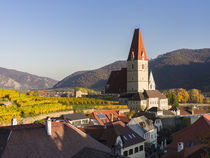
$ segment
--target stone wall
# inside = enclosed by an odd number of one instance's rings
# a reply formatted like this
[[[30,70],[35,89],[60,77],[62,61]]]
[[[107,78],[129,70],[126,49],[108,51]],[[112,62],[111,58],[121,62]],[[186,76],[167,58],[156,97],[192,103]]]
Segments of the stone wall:
[[[181,118],[179,117],[168,117],[166,118],[161,118],[162,123],[163,127],[163,128],[167,128],[174,129],[177,127],[181,126]]]
[[[36,117],[21,118],[18,124],[28,124],[36,122],[34,121],[45,119],[47,117],[58,117],[62,115],[75,113],[73,111],[73,110],[69,111],[59,112],[46,114],[35,116]]]
[[[201,115],[191,115],[187,116],[177,116],[173,117],[161,118],[162,124],[163,124],[163,128],[167,128],[174,129],[180,127],[182,125],[182,121],[184,118],[189,120],[189,123],[192,124],[198,120]]]
[[[36,121],[44,119],[47,117],[60,117],[62,115],[75,113],[74,112],[72,109],[71,111],[67,111],[61,112],[52,113],[40,115],[33,117],[21,118],[18,122],[18,124],[27,124],[34,123]],[[84,112],[82,113],[89,114],[95,111],[101,111],[97,109],[87,109],[82,111]],[[119,109],[119,112],[122,113],[126,113],[130,111],[129,109]],[[9,124],[4,124],[7,125],[11,125]]]

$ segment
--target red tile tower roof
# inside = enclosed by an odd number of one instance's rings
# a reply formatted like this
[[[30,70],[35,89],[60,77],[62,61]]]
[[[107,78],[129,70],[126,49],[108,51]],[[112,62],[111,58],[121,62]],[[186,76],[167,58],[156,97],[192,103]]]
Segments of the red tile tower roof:
[[[139,27],[138,29],[135,29],[132,41],[131,46],[129,53],[128,58],[127,60],[131,60],[132,58],[133,56],[134,58],[134,60],[142,60],[142,56],[144,53],[144,60],[148,60],[146,54],[146,53],[143,42],[141,34]]]

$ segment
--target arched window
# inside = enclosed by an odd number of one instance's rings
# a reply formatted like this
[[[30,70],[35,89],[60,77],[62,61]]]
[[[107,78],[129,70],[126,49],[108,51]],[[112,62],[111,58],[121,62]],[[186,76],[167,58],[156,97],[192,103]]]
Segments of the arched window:
[[[142,64],[142,69],[144,69],[144,64]]]

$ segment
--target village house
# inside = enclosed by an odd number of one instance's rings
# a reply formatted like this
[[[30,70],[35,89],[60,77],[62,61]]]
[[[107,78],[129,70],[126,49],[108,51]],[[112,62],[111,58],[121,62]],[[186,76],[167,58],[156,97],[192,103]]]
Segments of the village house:
[[[76,98],[80,98],[85,96],[89,94],[86,92],[84,92],[80,90],[75,90],[75,96]]]
[[[144,158],[145,156],[145,148],[144,144],[145,140],[134,131],[127,126],[122,122],[121,121],[117,121],[112,123],[108,125],[100,126],[102,125],[91,126],[87,126],[81,129],[83,130],[83,131],[97,140],[112,149],[112,150],[115,154],[116,155],[120,155],[132,158]]]
[[[144,112],[143,111],[139,112],[135,114],[134,114],[133,118],[139,117],[142,116],[146,117],[148,119],[153,121],[153,124],[154,126],[157,130],[157,132],[161,131],[163,128],[163,124],[160,117],[157,116],[156,113],[150,112],[146,111],[148,112]]]
[[[132,118],[127,125],[130,128],[135,131],[138,135],[142,137],[146,140],[145,142],[147,147],[151,147],[152,146],[157,147],[157,129],[154,127],[153,122],[153,121],[148,119],[144,116],[140,116],[138,117]]]
[[[121,113],[117,110],[102,110],[100,111],[91,112],[93,113],[89,114],[89,118],[90,118],[92,123],[95,125],[103,125],[111,123],[117,121],[121,121],[125,123],[126,125],[129,121],[129,120],[128,116],[127,116],[122,113]]]
[[[88,116],[87,116],[82,113],[75,113],[71,114],[66,114],[56,118],[52,118],[52,121],[55,122],[64,122],[69,123],[74,126],[76,127],[80,127],[83,126],[88,125],[90,124],[90,120]]]

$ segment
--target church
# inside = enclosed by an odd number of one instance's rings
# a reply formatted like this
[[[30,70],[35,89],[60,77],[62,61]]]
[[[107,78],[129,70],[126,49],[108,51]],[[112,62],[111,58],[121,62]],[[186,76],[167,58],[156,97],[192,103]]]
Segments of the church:
[[[105,90],[106,93],[116,93],[120,94],[120,99],[119,97],[120,104],[127,104],[130,110],[141,111],[156,109],[156,112],[163,110],[168,110],[168,100],[161,92],[156,89],[155,81],[151,69],[149,74],[149,72],[147,55],[144,47],[140,29],[135,29],[130,49],[127,61],[127,68],[123,68],[118,71],[112,71],[106,85]]]

